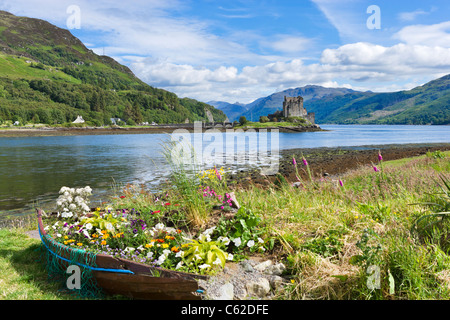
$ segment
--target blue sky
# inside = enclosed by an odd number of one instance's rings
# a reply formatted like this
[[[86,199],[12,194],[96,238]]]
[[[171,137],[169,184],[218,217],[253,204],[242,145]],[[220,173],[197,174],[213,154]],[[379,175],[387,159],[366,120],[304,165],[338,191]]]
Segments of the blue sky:
[[[0,0],[0,9],[19,15],[44,19],[60,27],[68,29],[89,48],[100,54],[105,53],[131,68],[136,75],[151,85],[206,102],[212,100],[247,103],[280,90],[314,84],[329,87],[344,87],[382,92],[409,89],[450,73],[450,0],[419,1],[353,0],[299,0],[271,1],[235,0],[223,1],[201,0],[99,1],[77,0]],[[72,28],[67,19],[76,17],[80,28]],[[369,28],[367,20],[372,23],[378,22],[380,29]],[[78,13],[68,10],[72,5],[78,8]],[[367,11],[374,5],[379,11]]]

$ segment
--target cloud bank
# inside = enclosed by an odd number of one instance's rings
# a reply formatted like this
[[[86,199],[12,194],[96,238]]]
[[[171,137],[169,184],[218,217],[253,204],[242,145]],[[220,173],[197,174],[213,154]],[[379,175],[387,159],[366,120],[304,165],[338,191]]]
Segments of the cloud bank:
[[[450,20],[433,24],[413,24],[390,30],[384,29],[377,33],[369,32],[365,25],[364,11],[362,18],[354,13],[359,1],[353,0],[337,1],[323,0],[312,0],[325,20],[336,29],[341,39],[341,43],[321,43],[322,49],[317,50],[321,37],[307,37],[301,30],[260,34],[253,30],[227,28],[211,18],[202,18],[186,14],[190,3],[176,0],[162,0],[123,2],[102,0],[94,2],[78,0],[81,14],[81,30],[70,30],[97,53],[108,55],[129,66],[137,76],[151,85],[177,93],[181,97],[186,96],[204,101],[217,100],[247,103],[276,91],[312,84],[327,86],[342,86],[360,90],[387,91],[408,89],[450,72]],[[45,19],[61,27],[65,27],[68,16],[66,10],[74,1],[26,0],[4,1],[0,2],[0,9],[7,10],[15,14]],[[252,18],[247,12],[238,8],[230,9],[218,7],[218,12],[230,20],[248,20]],[[428,14],[419,10],[396,14],[397,19],[410,22]]]

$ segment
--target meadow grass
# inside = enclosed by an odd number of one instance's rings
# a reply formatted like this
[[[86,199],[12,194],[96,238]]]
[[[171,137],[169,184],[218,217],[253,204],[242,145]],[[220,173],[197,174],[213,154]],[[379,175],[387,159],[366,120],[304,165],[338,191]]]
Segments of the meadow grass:
[[[339,177],[344,185],[339,184],[338,177],[318,180],[313,184],[305,182],[303,188],[293,187],[289,182],[264,189],[255,186],[238,192],[237,196],[241,203],[263,217],[264,224],[268,231],[266,236],[275,240],[280,244],[276,255],[288,263],[292,284],[279,295],[279,299],[449,299],[450,278],[448,222],[436,224],[425,234],[422,229],[420,235],[411,231],[416,218],[429,212],[426,205],[412,205],[428,201],[432,194],[438,192],[439,174],[448,174],[450,170],[447,151],[444,157],[425,156],[383,163],[377,173],[370,167],[359,168]],[[374,274],[367,273],[370,266],[375,266],[379,274],[379,282],[367,284],[374,279]]]
[[[450,152],[443,153],[379,163],[377,173],[370,166],[361,167],[339,176],[304,181],[300,187],[286,181],[263,187],[250,184],[243,188],[236,186],[233,190],[241,206],[249,210],[261,218],[260,228],[267,250],[261,257],[282,261],[287,267],[284,277],[288,280],[287,286],[277,292],[276,299],[287,300],[309,299],[356,300],[378,299],[383,300],[405,300],[450,299],[450,240],[449,233],[450,223],[444,215],[435,215],[437,208],[426,204],[438,200],[448,204],[449,200],[442,191],[442,182],[449,179],[450,166],[449,162]],[[44,268],[35,262],[39,255],[36,251],[39,241],[27,237],[23,232],[17,229],[0,229],[0,269],[2,273],[0,297],[4,299],[64,299],[73,297],[60,294],[56,288],[46,282]],[[155,203],[165,201],[165,197],[180,207],[170,211],[172,222],[201,229],[213,217],[211,209],[204,197],[198,197],[198,184],[194,182],[196,178],[180,171],[163,194],[155,195],[140,187],[130,186],[118,191],[113,205],[125,208],[134,208],[142,212],[155,209]],[[434,218],[429,223],[416,226],[417,219],[428,215]],[[215,186],[218,193],[229,191],[225,182]]]
[[[430,213],[430,207],[422,203],[430,202],[439,190],[440,175],[446,175],[450,172],[449,151],[418,157],[386,162],[376,162],[377,172],[370,166],[361,167],[339,176],[303,181],[300,187],[286,180],[263,187],[249,184],[244,188],[235,187],[234,192],[241,205],[260,217],[262,221],[259,227],[263,232],[270,256],[289,266],[285,277],[291,281],[284,289],[278,292],[277,299],[450,299],[450,260],[448,254],[450,247],[449,222],[437,220],[429,229],[414,230],[414,223],[418,218]],[[175,199],[186,210],[186,214],[180,213],[177,218],[187,217],[187,224],[200,221],[205,225],[211,213],[203,199],[195,197],[195,208],[203,213],[192,212],[189,204],[198,191],[198,186],[183,173],[178,172],[170,198]],[[133,203],[127,203],[128,206],[146,203],[144,191]]]
[[[0,278],[0,300],[59,300],[74,299],[74,296],[63,294],[55,283],[48,281],[47,273],[42,260],[42,252],[40,249],[40,240],[31,238],[24,232],[27,230],[20,228],[12,228],[10,229],[0,229],[0,272],[2,276]]]

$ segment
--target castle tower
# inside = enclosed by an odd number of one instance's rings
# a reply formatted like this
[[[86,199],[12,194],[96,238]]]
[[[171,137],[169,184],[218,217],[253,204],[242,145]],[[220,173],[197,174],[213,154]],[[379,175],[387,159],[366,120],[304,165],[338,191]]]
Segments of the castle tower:
[[[296,97],[286,97],[285,95],[283,105],[283,115],[285,118],[290,117],[305,117],[307,116],[307,112],[305,108],[303,106],[303,97],[300,96]]]

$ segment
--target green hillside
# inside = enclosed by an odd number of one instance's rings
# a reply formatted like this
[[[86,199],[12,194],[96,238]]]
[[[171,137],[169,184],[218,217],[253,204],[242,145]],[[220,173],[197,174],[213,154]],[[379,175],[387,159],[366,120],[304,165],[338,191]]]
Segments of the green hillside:
[[[243,115],[249,120],[257,121],[260,116],[266,116],[282,109],[284,97],[302,96],[304,100],[304,106],[308,112],[315,112],[316,123],[321,124],[327,123],[342,124],[387,124],[446,125],[450,124],[450,74],[413,89],[396,92],[383,93],[367,92],[360,92],[342,88],[326,88],[319,86],[307,86],[299,88],[286,90],[258,99],[251,103],[239,107],[241,111],[237,108],[227,109],[221,109],[229,116],[232,121]],[[221,102],[214,102],[217,106]]]
[[[312,112],[308,106],[310,102],[315,101],[317,102],[322,101],[327,101],[333,98],[340,99],[342,96],[356,94],[356,92],[352,90],[344,88],[326,88],[314,85],[309,85],[300,88],[290,89],[275,93],[263,98],[260,98],[249,104],[245,105],[247,111],[243,112],[242,115],[249,119],[256,121],[262,116],[266,116],[273,113],[278,110],[282,110],[284,98],[285,96],[290,97],[302,96],[304,99],[304,104],[308,111],[308,112]],[[321,113],[318,109],[318,115],[316,114],[320,119],[322,112],[326,113],[330,111],[324,109]],[[233,120],[235,119],[239,119],[240,115],[235,115]]]
[[[18,120],[22,123],[29,122],[53,124],[61,124],[74,121],[78,114],[95,125],[110,124],[110,118],[122,118],[129,124],[145,122],[168,123],[182,123],[188,118],[191,122],[197,120],[206,120],[206,110],[210,111],[217,122],[227,119],[224,113],[207,104],[191,99],[178,97],[173,93],[149,86],[134,75],[129,68],[120,64],[110,57],[97,55],[85,47],[81,41],[75,37],[67,30],[59,28],[43,20],[16,16],[4,11],[0,11],[0,122],[7,120]]]
[[[410,124],[425,125],[429,124],[442,125],[450,124],[450,74],[423,85],[410,90],[388,93],[367,93],[358,97],[344,96],[336,99],[332,99],[326,103],[318,101],[311,102],[308,106],[309,110],[320,113],[324,110],[329,111],[320,118],[322,123],[349,123],[372,124]]]

